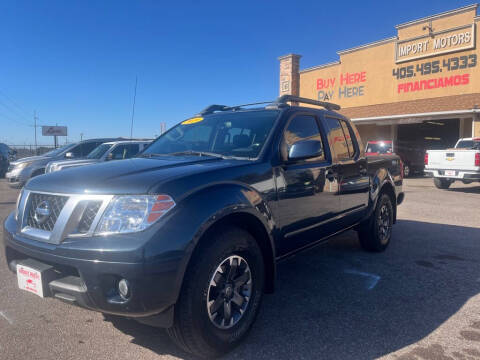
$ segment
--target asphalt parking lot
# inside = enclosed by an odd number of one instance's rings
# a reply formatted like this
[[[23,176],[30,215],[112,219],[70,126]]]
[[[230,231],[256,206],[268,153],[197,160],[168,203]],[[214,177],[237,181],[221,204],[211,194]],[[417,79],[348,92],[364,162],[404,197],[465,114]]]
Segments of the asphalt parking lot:
[[[391,246],[383,254],[370,254],[360,251],[355,232],[344,233],[329,243],[284,261],[279,267],[277,293],[265,297],[262,310],[252,332],[243,344],[224,358],[229,359],[319,359],[370,359],[375,358],[402,359],[479,359],[480,353],[480,186],[455,184],[447,191],[437,190],[430,179],[406,179],[406,199],[400,208]],[[164,331],[119,318],[106,318],[101,314],[70,306],[53,299],[42,299],[17,289],[15,276],[6,269],[3,252],[0,256],[0,359],[155,359],[190,358],[171,344]],[[17,191],[9,189],[4,181],[0,179],[0,217],[2,221],[15,206]]]

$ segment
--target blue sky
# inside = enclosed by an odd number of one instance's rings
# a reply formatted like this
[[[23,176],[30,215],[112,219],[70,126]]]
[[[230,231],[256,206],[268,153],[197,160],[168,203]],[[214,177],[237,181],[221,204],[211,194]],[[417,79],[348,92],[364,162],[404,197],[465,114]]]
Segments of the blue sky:
[[[76,141],[84,133],[84,138],[106,136],[129,136],[134,83],[138,75],[138,85],[133,136],[152,137],[159,132],[161,121],[169,127],[197,112],[210,103],[234,104],[274,99],[278,93],[278,56],[293,52],[302,55],[301,69],[339,59],[335,51],[394,36],[396,24],[471,4],[470,1],[441,0],[429,1],[279,1],[151,1],[147,0],[83,1],[30,1],[17,0],[0,2],[0,142],[11,144],[33,144],[33,111],[37,110],[40,125],[68,125],[68,141]],[[39,143],[51,144],[54,140],[39,135]]]

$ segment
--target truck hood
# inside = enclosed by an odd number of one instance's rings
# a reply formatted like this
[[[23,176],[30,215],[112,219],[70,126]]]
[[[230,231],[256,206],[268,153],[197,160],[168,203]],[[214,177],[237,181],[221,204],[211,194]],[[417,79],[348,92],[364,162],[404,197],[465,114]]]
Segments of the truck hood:
[[[56,165],[61,167],[64,168],[94,164],[100,162],[100,160],[96,159],[80,159],[76,160],[65,160],[55,161],[51,162],[52,165]]]
[[[210,157],[186,156],[165,156],[156,158],[138,158],[119,161],[105,162],[88,166],[75,167],[66,171],[59,171],[32,178],[25,186],[27,190],[73,194],[143,194],[154,193],[162,183],[183,177],[217,169],[222,169],[249,162],[246,160],[223,159]]]

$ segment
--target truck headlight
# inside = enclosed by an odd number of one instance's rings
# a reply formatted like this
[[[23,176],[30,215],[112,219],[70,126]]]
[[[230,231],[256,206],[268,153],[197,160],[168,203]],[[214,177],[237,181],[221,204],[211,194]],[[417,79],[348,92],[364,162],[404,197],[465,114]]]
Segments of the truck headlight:
[[[162,217],[176,205],[173,199],[167,195],[130,195],[126,196],[115,196],[110,202],[97,226],[95,233],[98,235],[105,235],[117,233],[129,233],[143,231]]]
[[[46,173],[48,173],[55,172],[59,170],[59,165],[57,164],[50,164],[47,166]]]
[[[33,163],[31,162],[23,162],[15,165],[11,171],[12,174],[16,174],[20,172],[20,171],[26,167],[30,166]]]

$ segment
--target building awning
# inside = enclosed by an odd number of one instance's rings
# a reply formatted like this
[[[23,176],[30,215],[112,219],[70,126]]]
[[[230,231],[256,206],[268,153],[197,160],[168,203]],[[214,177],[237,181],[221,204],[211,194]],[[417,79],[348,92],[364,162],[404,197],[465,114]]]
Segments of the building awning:
[[[476,113],[480,113],[480,93],[476,94],[470,94],[432,98],[383,104],[344,108],[339,112],[348,117],[358,124],[384,124],[382,125],[405,123],[414,123],[426,120],[452,118],[470,118]]]

